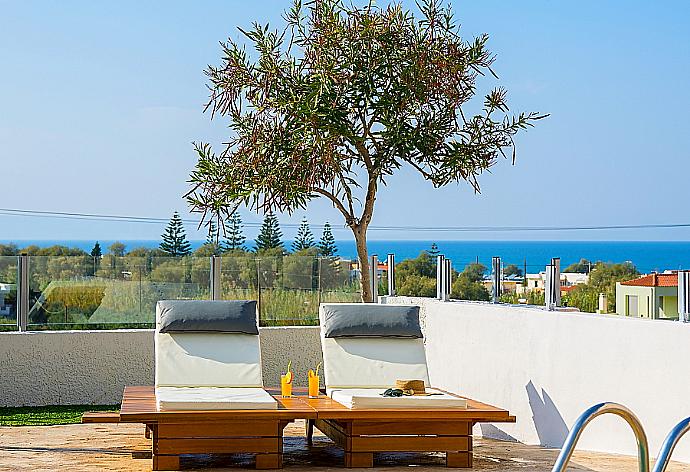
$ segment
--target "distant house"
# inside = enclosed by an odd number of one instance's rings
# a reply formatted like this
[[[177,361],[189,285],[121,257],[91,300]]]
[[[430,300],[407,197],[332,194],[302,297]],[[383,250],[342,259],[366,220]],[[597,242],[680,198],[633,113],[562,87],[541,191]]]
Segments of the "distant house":
[[[678,319],[678,275],[674,270],[669,272],[648,274],[635,279],[616,283],[616,310],[619,315],[656,319]]]
[[[3,317],[11,316],[13,307],[9,304],[6,304],[6,299],[10,292],[14,290],[15,286],[14,284],[10,284],[0,283],[0,316],[5,316]]]
[[[524,282],[523,277],[514,274],[503,278],[501,282],[502,286],[501,293],[508,293],[519,292],[521,287]],[[491,291],[492,289],[493,281],[490,275],[488,275],[483,279],[483,284],[487,290]]]
[[[545,287],[546,279],[546,272],[541,272],[534,274],[527,274],[525,284],[517,288],[517,293],[522,293],[534,291],[539,292],[543,292]],[[561,293],[568,292],[578,285],[587,283],[589,279],[589,275],[580,273],[570,272],[562,272],[560,278]]]
[[[348,260],[351,272],[351,277],[356,278],[360,278],[361,274],[358,261],[349,261]],[[385,277],[388,271],[387,263],[378,261],[377,268],[377,276],[379,280]]]

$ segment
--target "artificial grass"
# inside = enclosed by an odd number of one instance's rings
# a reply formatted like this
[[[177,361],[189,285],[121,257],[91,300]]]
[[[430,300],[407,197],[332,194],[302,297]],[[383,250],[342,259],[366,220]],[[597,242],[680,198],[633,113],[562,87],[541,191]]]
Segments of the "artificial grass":
[[[119,410],[119,405],[72,405],[68,406],[51,406],[29,407],[6,407],[0,408],[0,426],[41,426],[71,424],[81,423],[82,414],[88,411],[115,411]]]

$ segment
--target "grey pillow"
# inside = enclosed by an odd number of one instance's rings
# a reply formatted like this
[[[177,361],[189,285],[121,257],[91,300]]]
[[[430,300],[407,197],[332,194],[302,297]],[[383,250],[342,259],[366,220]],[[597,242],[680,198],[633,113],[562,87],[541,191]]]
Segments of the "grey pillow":
[[[329,338],[346,337],[386,337],[423,338],[419,322],[419,306],[363,304],[323,305],[323,329],[325,337]]]
[[[159,332],[163,333],[184,332],[207,332],[240,333],[259,335],[257,323],[256,308],[256,301],[220,301],[198,300],[163,300],[158,302],[159,324]]]

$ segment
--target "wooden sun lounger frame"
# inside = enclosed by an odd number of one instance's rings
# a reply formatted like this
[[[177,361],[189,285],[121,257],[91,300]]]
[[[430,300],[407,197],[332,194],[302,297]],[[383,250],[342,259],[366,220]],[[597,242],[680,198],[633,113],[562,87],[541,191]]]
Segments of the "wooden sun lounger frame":
[[[241,453],[256,454],[256,469],[276,469],[282,467],[283,429],[288,424],[296,419],[316,419],[316,411],[297,398],[276,398],[279,404],[277,409],[255,410],[180,410],[158,411],[156,403],[154,386],[146,387],[126,387],[119,416],[119,422],[142,423],[146,425],[146,437],[152,439],[152,448],[153,470],[178,470],[180,465],[180,454],[218,454]]]
[[[287,424],[297,419],[307,419],[307,438],[310,444],[315,426],[345,450],[345,467],[373,467],[373,452],[445,452],[447,467],[472,467],[472,426],[478,422],[515,422],[515,417],[504,410],[469,399],[467,409],[350,409],[324,395],[312,400],[300,392],[290,399],[274,395],[279,404],[276,410],[259,410],[157,411],[154,387],[125,387],[120,413],[86,413],[83,418],[84,423],[105,423],[124,422],[145,424],[146,437],[152,439],[153,470],[179,470],[180,454],[245,453],[256,454],[256,469],[274,469],[282,467],[283,430]]]
[[[373,467],[373,453],[378,452],[444,452],[446,456],[446,467],[471,468],[473,460],[472,445],[472,427],[479,422],[515,422],[515,417],[509,415],[508,411],[468,399],[466,409],[451,408],[419,409],[350,409],[326,396],[316,399],[306,399],[307,403],[314,407],[318,413],[316,420],[307,420],[307,440],[311,443],[314,426],[345,450],[345,467]]]

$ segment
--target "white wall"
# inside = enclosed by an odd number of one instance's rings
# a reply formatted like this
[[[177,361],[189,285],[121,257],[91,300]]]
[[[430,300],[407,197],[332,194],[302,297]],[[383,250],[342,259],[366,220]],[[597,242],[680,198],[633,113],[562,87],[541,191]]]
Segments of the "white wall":
[[[394,297],[387,303],[415,303],[421,305],[431,381],[436,385],[510,410],[517,418],[517,424],[482,425],[476,430],[488,436],[550,446],[560,446],[571,424],[588,406],[605,401],[619,402],[629,407],[640,417],[649,437],[652,456],[656,454],[665,435],[676,422],[690,415],[690,326],[670,321],[656,321],[608,315],[548,312],[540,309],[466,302],[440,302],[430,299]],[[153,332],[146,330],[120,330],[116,331],[96,331],[0,333],[0,406],[63,404],[114,404],[119,402],[124,385],[150,385],[153,381]],[[265,385],[276,385],[288,359],[292,359],[297,383],[303,385],[306,371],[321,360],[318,327],[261,328],[262,353]],[[634,435],[618,417],[601,417],[590,424],[581,439],[580,449],[636,454]],[[674,459],[690,462],[690,437],[678,444]]]
[[[14,333],[0,333],[0,406],[48,405],[69,404],[116,404],[120,402],[124,385],[152,385],[154,376],[153,330],[117,330],[113,331],[67,331]],[[306,371],[321,361],[319,327],[260,328],[264,383],[268,386],[279,385],[279,373],[285,370],[288,360],[292,360],[297,386],[306,386]]]
[[[517,424],[481,425],[481,432],[488,436],[517,440],[525,443],[560,447],[571,425],[586,408],[603,401],[618,402],[632,409],[641,420],[649,437],[651,455],[656,455],[665,436],[678,421],[690,415],[690,325],[669,321],[637,319],[618,316],[551,312],[536,308],[465,302],[441,302],[431,299],[396,297],[386,303],[413,303],[421,305],[431,383],[509,410],[517,417]],[[619,417],[599,417],[588,426],[577,448],[636,455],[636,447],[633,433]],[[690,437],[678,444],[674,459],[690,462]]]

